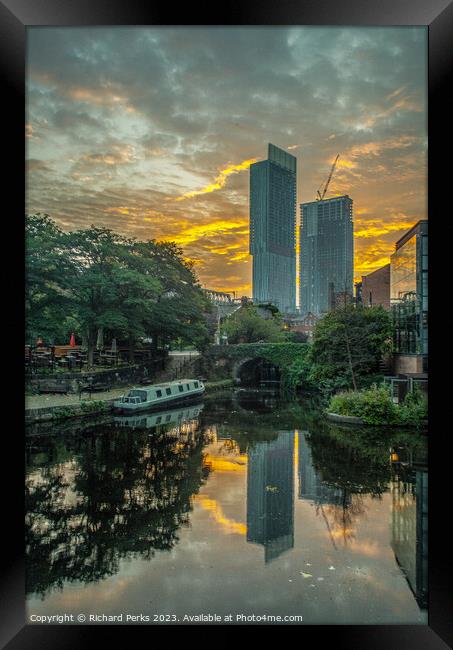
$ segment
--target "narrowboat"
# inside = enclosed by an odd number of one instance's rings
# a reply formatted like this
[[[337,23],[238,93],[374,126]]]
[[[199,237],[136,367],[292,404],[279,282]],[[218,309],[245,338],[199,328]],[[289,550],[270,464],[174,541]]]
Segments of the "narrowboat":
[[[199,379],[181,379],[179,380],[153,385],[136,387],[131,389],[117,400],[113,402],[114,411],[122,413],[133,413],[141,411],[156,409],[161,409],[167,406],[173,406],[201,396],[205,392],[205,387],[203,381]]]

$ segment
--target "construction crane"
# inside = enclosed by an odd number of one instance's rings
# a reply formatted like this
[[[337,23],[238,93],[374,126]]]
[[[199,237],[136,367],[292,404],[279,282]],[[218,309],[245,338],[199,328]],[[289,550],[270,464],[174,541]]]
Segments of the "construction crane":
[[[339,154],[338,153],[333,163],[328,177],[321,194],[322,185],[317,191],[318,196],[317,199],[318,201],[322,201],[324,198],[326,194],[337,162],[339,158]]]

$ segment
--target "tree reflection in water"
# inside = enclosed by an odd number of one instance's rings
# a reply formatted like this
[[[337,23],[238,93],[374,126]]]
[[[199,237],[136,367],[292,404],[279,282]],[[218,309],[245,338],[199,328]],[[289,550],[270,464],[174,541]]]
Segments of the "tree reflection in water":
[[[32,438],[33,451],[45,454],[47,449],[54,458],[28,471],[26,483],[26,591],[37,593],[44,597],[50,589],[63,587],[64,581],[93,582],[117,573],[121,558],[139,557],[150,559],[157,550],[171,550],[178,540],[177,528],[189,525],[192,495],[197,493],[209,474],[209,467],[203,466],[203,447],[210,440],[200,431],[198,420],[184,422],[170,430],[155,429],[150,437],[150,429],[125,430],[102,424],[86,431],[81,437],[64,437],[64,443]]]
[[[132,558],[152,559],[156,551],[172,550],[178,541],[178,528],[188,526],[193,498],[208,478],[211,467],[205,448],[215,439],[219,456],[248,455],[247,472],[255,471],[248,483],[247,500],[248,526],[255,525],[255,531],[247,530],[247,539],[264,544],[271,559],[292,546],[294,498],[311,500],[324,523],[334,547],[353,544],[358,522],[365,514],[366,494],[379,500],[396,479],[405,485],[414,483],[415,467],[426,466],[426,437],[419,433],[375,428],[343,428],[326,423],[317,407],[310,409],[307,403],[283,403],[271,410],[231,400],[218,400],[203,411],[201,416],[170,428],[117,428],[111,420],[94,424],[80,422],[61,427],[57,436],[38,435],[27,439],[26,525],[27,593],[38,593],[44,598],[51,589],[62,588],[65,582],[94,582],[118,573],[121,559]],[[266,459],[278,452],[281,463],[275,460],[271,484],[280,490],[269,491],[268,476],[257,472]],[[403,545],[396,531],[394,544],[401,562],[414,564],[413,549]],[[257,527],[260,516],[266,516],[268,525],[262,535]],[[413,513],[408,507],[406,519],[394,517],[396,526],[402,527]],[[293,490],[293,459],[298,468],[298,488]],[[420,566],[426,549],[421,539],[416,565]],[[403,496],[393,489],[394,510]],[[422,579],[418,579],[415,590],[424,589]],[[273,508],[278,494],[283,503]],[[291,442],[284,454],[285,437]]]
[[[415,471],[411,472],[407,466],[391,464],[390,459],[390,450],[395,447],[402,449],[408,455],[426,464],[426,439],[418,433],[399,430],[384,430],[380,428],[343,428],[325,423],[319,423],[310,432],[303,434],[309,446],[313,468],[322,486],[318,498],[315,498],[316,512],[324,518],[332,543],[336,549],[339,541],[345,546],[355,539],[358,520],[365,514],[364,496],[381,499],[383,494],[389,492],[389,484],[397,476],[404,476],[407,481],[415,481]]]

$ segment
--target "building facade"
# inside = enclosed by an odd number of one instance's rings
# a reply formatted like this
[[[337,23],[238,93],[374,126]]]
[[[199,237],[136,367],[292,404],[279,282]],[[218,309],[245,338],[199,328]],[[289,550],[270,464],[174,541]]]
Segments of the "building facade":
[[[362,276],[361,289],[361,300],[363,305],[368,307],[375,306],[381,306],[389,311],[390,307],[390,264],[388,264],[365,276]]]
[[[250,168],[250,253],[253,257],[252,280],[253,303],[273,303],[282,313],[294,312],[296,305],[296,263],[295,240],[296,216],[296,158],[285,151],[269,143],[268,148],[268,159],[252,164]]]
[[[329,311],[331,307],[332,294],[353,295],[353,200],[346,195],[324,200],[301,204],[300,247],[300,309],[303,316],[310,312],[318,316]]]
[[[393,336],[394,370],[396,374],[419,374],[428,372],[428,220],[421,220],[400,239],[396,242],[395,251],[391,256],[390,283],[390,296],[393,325]]]
[[[310,312],[304,316],[299,315],[290,317],[285,320],[285,324],[290,332],[298,332],[306,335],[308,341],[312,341],[313,339],[314,330],[319,319],[319,318]]]

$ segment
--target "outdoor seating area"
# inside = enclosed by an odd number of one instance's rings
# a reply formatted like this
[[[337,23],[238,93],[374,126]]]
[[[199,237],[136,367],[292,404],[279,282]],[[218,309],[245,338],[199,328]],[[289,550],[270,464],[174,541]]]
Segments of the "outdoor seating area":
[[[153,349],[149,348],[142,348],[134,351],[133,360],[130,359],[130,352],[128,347],[117,347],[96,349],[93,354],[93,364],[89,367],[87,349],[81,346],[73,345],[61,345],[32,347],[26,344],[24,359],[26,372],[30,374],[37,374],[43,372],[67,372],[82,371],[91,367],[102,368],[143,362],[153,358]]]

